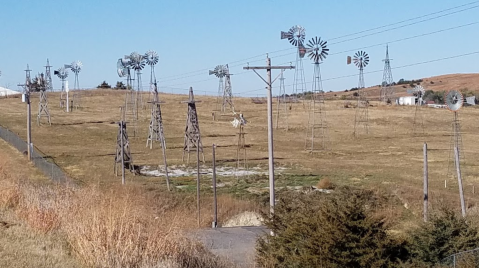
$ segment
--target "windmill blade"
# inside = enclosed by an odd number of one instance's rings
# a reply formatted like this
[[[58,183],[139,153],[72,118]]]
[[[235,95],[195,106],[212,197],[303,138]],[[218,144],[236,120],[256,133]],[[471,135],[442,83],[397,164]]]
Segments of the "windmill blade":
[[[151,66],[152,66],[157,64],[159,60],[159,56],[158,56],[157,52],[153,51],[154,50],[150,50],[145,53],[144,58],[147,64]]]
[[[292,36],[290,32],[287,32],[281,31],[281,39],[284,39],[291,38],[291,36]]]

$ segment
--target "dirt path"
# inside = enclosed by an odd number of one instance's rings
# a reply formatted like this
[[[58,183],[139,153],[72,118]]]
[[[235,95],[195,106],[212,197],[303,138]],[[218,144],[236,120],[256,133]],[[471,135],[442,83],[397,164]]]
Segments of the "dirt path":
[[[194,237],[203,243],[207,249],[208,249],[214,254],[218,256],[223,257],[233,262],[240,267],[254,267],[255,249],[256,241],[257,237],[263,235],[269,230],[262,226],[260,227],[234,227],[211,229],[205,229],[197,231],[194,235]]]

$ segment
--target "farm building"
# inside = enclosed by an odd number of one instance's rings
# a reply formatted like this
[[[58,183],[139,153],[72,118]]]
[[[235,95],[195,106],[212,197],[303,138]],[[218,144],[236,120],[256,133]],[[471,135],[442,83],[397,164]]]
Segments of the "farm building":
[[[416,103],[416,97],[414,96],[405,96],[401,97],[400,96],[397,100],[396,98],[396,104],[401,105],[415,105]]]

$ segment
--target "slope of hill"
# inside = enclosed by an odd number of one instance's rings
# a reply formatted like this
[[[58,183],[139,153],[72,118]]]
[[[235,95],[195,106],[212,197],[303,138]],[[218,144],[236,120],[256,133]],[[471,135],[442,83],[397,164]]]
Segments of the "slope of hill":
[[[424,80],[420,83],[426,90],[441,91],[453,89],[460,90],[466,89],[473,92],[479,92],[479,73],[473,73],[469,74],[452,74],[436,76],[421,79]],[[353,95],[355,91],[350,91],[346,92],[342,91],[343,92],[329,92],[325,94],[328,99],[349,99],[354,97]],[[367,94],[368,99],[379,100],[380,92],[380,86],[376,86],[370,87],[364,89]],[[406,91],[412,87],[408,84],[404,84],[400,85],[395,85],[394,87],[397,97],[409,95]],[[418,80],[420,78],[414,78],[414,80]]]

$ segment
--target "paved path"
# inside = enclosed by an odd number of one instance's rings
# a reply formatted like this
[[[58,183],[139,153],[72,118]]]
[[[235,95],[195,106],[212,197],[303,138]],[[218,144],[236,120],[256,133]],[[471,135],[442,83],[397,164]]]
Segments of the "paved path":
[[[256,238],[264,234],[269,231],[263,226],[258,227],[231,227],[223,228],[198,230],[193,236],[200,241],[214,254],[230,260],[240,267],[254,267],[254,263]]]

